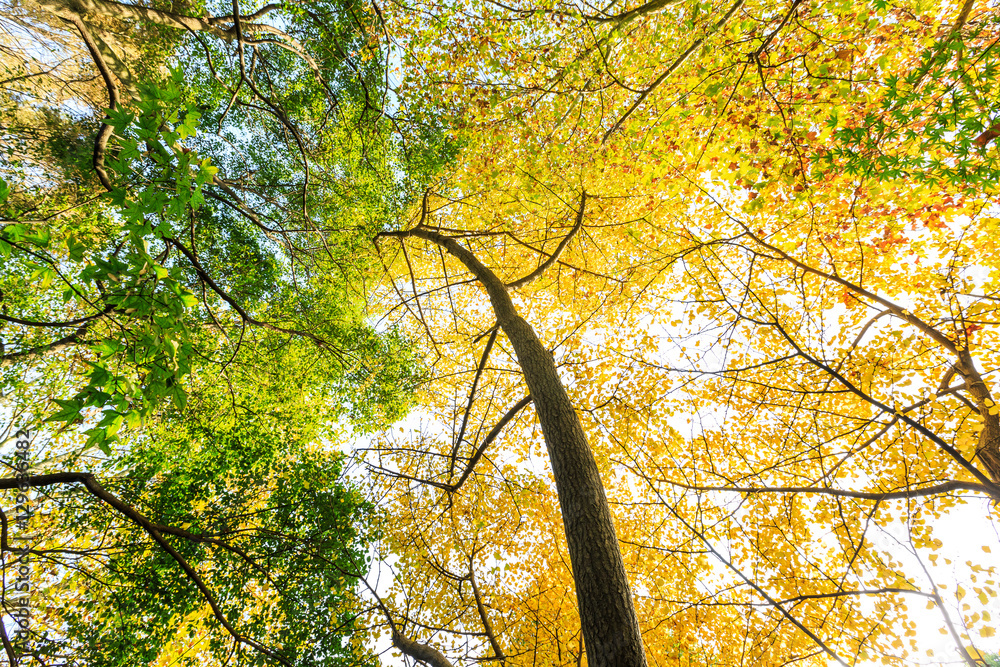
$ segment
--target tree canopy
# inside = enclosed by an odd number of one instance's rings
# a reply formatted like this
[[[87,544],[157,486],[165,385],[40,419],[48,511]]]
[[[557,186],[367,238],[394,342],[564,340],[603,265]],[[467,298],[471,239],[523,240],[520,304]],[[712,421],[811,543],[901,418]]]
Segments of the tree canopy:
[[[34,558],[46,560],[44,621],[51,630],[19,658],[104,663],[364,664],[385,648],[422,664],[757,665],[988,664],[995,651],[1000,443],[997,234],[1000,132],[996,6],[972,1],[842,3],[664,0],[611,3],[454,1],[180,4],[35,0],[4,8],[4,221],[0,231],[4,408],[47,447],[31,472],[44,512]],[[982,528],[962,540],[948,525],[962,517]]]

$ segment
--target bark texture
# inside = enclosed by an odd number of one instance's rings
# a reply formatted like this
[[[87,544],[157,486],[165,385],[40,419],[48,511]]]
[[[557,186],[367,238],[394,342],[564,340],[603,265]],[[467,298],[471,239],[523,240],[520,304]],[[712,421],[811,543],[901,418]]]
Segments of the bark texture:
[[[432,666],[433,667],[453,667],[452,663],[441,653],[432,647],[414,641],[402,635],[394,630],[392,640],[394,646],[413,659]]]
[[[75,332],[51,343],[40,345],[30,349],[5,355],[0,355],[0,369],[8,367],[16,363],[28,361],[50,354],[59,352],[77,345],[89,328],[89,324],[85,324]],[[0,342],[0,351],[2,351],[2,342]]]
[[[518,314],[503,282],[457,241],[433,231],[419,227],[397,235],[419,237],[440,245],[464,264],[486,288],[499,324],[513,345],[537,412],[554,474],[569,550],[588,662],[593,667],[645,667],[646,661],[639,625],[602,480],[579,418],[559,377],[554,359],[527,322]]]
[[[975,455],[995,483],[1000,483],[1000,414],[997,414],[998,409],[981,375],[976,368],[970,352],[963,348],[959,353],[959,363],[955,366],[959,373],[965,378],[969,393],[973,398],[983,421],[983,427],[979,434]]]

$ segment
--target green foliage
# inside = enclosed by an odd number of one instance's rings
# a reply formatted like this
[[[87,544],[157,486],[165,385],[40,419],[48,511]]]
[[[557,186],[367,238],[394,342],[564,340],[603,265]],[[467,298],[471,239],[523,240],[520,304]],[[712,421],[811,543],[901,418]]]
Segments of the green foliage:
[[[904,178],[934,185],[957,187],[972,195],[1000,180],[1000,164],[996,153],[976,141],[997,121],[996,112],[1000,95],[994,83],[1000,70],[1000,55],[994,38],[1000,17],[988,15],[965,35],[948,33],[925,49],[919,58],[920,66],[902,75],[893,73],[884,80],[878,106],[849,126],[840,125],[835,114],[827,122],[835,132],[836,143],[822,157],[824,168],[845,169],[848,173],[894,179]]]
[[[199,112],[193,103],[181,103],[180,73],[175,71],[173,84],[146,87],[134,110],[110,111],[109,120],[118,139],[115,155],[106,161],[115,189],[69,227],[18,223],[0,229],[0,251],[10,262],[3,268],[5,303],[18,308],[20,321],[64,320],[85,324],[88,353],[76,364],[85,384],[67,397],[54,399],[58,406],[48,420],[87,426],[88,444],[109,453],[122,428],[138,426],[166,401],[183,410],[186,402],[184,380],[198,361],[210,358],[223,365],[240,362],[240,350],[261,332],[247,333],[247,327],[266,321],[280,339],[268,345],[311,346],[298,354],[314,357],[312,365],[323,369],[321,385],[339,393],[342,410],[356,419],[362,429],[401,415],[408,404],[405,394],[416,380],[415,358],[403,351],[405,343],[397,334],[376,334],[363,320],[363,305],[349,282],[365,275],[363,246],[373,228],[371,224],[350,226],[336,236],[319,232],[325,254],[287,254],[296,237],[262,234],[260,226],[205,197],[205,189],[218,172],[211,159],[189,147],[198,133]],[[343,186],[358,199],[354,207],[344,204],[340,217],[365,216],[380,205],[361,188]]]
[[[354,634],[359,632],[353,612],[355,576],[367,568],[366,543],[372,538],[368,522],[373,510],[343,477],[341,455],[318,446],[315,439],[325,430],[310,408],[276,386],[268,396],[240,396],[240,403],[227,407],[226,388],[208,385],[192,393],[192,403],[184,414],[163,414],[142,436],[130,440],[127,454],[106,461],[99,476],[115,477],[108,489],[154,522],[180,530],[163,536],[203,578],[223,612],[241,635],[259,641],[296,665],[362,665],[368,660]],[[60,596],[60,610],[76,664],[110,666],[145,664],[174,654],[185,641],[196,641],[200,649],[177,659],[184,665],[225,664],[260,664],[260,654],[248,645],[237,645],[208,608],[204,596],[172,557],[157,546],[143,529],[79,489],[55,498],[61,531],[71,534],[101,536],[93,559],[80,559],[57,586],[73,593]]]
[[[86,470],[122,503],[155,524],[155,530],[78,484],[52,485],[41,500],[38,550],[48,560],[38,577],[44,610],[32,648],[44,658],[76,665],[117,666],[144,664],[279,664],[269,651],[295,665],[365,665],[374,661],[363,647],[366,632],[355,620],[356,575],[366,572],[374,510],[348,482],[334,441],[382,427],[404,415],[423,376],[418,357],[400,331],[374,328],[365,299],[378,261],[371,238],[398,220],[455,153],[452,139],[433,123],[400,133],[385,79],[375,17],[363,3],[348,0],[281,7],[268,16],[272,31],[249,29],[240,46],[208,29],[202,34],[91,12],[84,19],[91,31],[127,57],[109,66],[121,86],[117,107],[91,115],[106,99],[102,79],[80,62],[81,99],[53,97],[41,84],[36,96],[4,96],[1,120],[18,117],[0,188],[0,387],[7,409],[21,413],[53,443],[38,470],[52,472]],[[101,119],[112,132],[102,161],[110,192],[101,191],[94,176],[94,145]],[[149,5],[190,16],[232,13],[234,4]],[[211,608],[207,591],[245,642],[236,642]],[[180,63],[164,81],[161,63]]]

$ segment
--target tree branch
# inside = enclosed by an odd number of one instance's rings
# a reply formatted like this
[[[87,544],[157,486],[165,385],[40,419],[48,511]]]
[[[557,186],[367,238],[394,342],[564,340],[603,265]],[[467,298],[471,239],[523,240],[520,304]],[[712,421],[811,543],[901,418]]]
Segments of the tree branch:
[[[724,486],[698,486],[667,480],[668,484],[675,487],[700,492],[729,492],[751,494],[782,493],[806,493],[880,501],[884,500],[922,497],[946,493],[957,490],[967,490],[995,497],[994,493],[986,485],[952,480],[935,486],[888,492],[868,492],[844,490],[820,487],[750,487]]]
[[[954,449],[921,424],[904,415],[900,417],[912,427],[925,434],[990,488],[996,489],[990,493],[996,498],[1000,492],[1000,461],[1000,415],[990,414],[989,409],[992,397],[967,348],[963,347],[906,309],[855,284],[838,276],[815,268],[798,260],[754,234],[746,224],[737,221],[749,238],[802,271],[836,283],[851,291],[883,306],[895,316],[912,325],[955,356],[957,360],[955,367],[966,380],[968,392],[975,398],[984,423],[975,451],[995,484],[990,485],[988,479]],[[858,389],[838,372],[799,350],[804,357],[836,378],[848,389],[889,413],[894,411]],[[786,339],[798,349],[797,345],[782,331]]]
[[[392,629],[392,641],[394,646],[399,649],[405,654],[418,661],[423,662],[434,667],[453,667],[452,663],[440,652],[432,647],[419,643],[404,636],[394,627]]]
[[[0,641],[1,639],[6,654],[8,658],[9,667],[17,667],[18,661],[12,644],[7,633],[5,623],[0,622]]]
[[[657,12],[668,7],[678,3],[681,0],[653,0],[633,9],[614,16],[582,16],[585,20],[602,23],[612,22],[620,24],[628,23],[636,18]]]
[[[449,486],[448,490],[453,493],[458,491],[469,477],[488,447],[499,435],[507,424],[524,408],[532,402],[532,397],[529,395],[523,398],[512,406],[503,416],[494,427],[487,435],[479,446],[470,460],[465,470],[459,479],[455,484]]]
[[[118,104],[119,92],[106,62],[92,36],[84,23],[79,16],[74,14],[66,19],[76,26],[104,80],[109,95],[109,109],[115,110]],[[101,183],[107,191],[112,191],[113,187],[104,166],[104,159],[108,141],[113,131],[110,125],[103,120],[95,140],[92,163],[95,171]]]
[[[161,534],[159,527],[135,509],[107,491],[96,479],[92,473],[68,472],[36,475],[25,478],[0,478],[0,489],[8,489],[19,488],[25,484],[30,487],[41,487],[59,484],[80,483],[94,496],[130,520],[144,530],[181,568],[198,589],[212,610],[215,617],[233,639],[248,646],[288,667],[292,667],[290,662],[280,655],[272,651],[257,641],[242,635],[231,625],[211,590],[201,577],[182,555],[173,548]]]
[[[602,144],[606,143],[612,134],[614,134],[656,88],[660,85],[684,63],[690,55],[696,51],[708,38],[716,33],[721,27],[725,25],[737,10],[744,4],[744,0],[737,0],[722,18],[704,35],[695,41],[651,84],[646,88],[626,111],[603,136]]]
[[[79,339],[86,333],[90,326],[89,322],[80,327],[73,333],[50,343],[40,345],[30,349],[6,355],[0,356],[0,368],[5,368],[19,362],[61,351],[79,343]]]
[[[470,414],[475,398],[478,385],[499,331],[499,326],[495,325],[491,330],[487,343],[483,352],[470,390],[466,408],[461,426],[454,442],[451,454],[451,462],[449,472],[449,481],[453,474],[458,452],[466,431]]]
[[[83,10],[83,15],[91,15],[133,21],[145,21],[166,27],[195,32],[195,31],[208,32],[227,41],[232,40],[232,33],[215,25],[217,20],[187,16],[153,8],[116,2],[112,0],[74,0],[72,5],[64,0],[31,0],[37,5],[59,16],[73,21],[73,17],[79,18],[79,14],[74,10],[74,5]]]
[[[236,311],[245,322],[277,332],[304,337],[311,340],[321,347],[333,349],[339,356],[343,356],[343,351],[339,350],[323,339],[310,332],[281,327],[255,318],[246,311],[238,302],[216,283],[202,266],[193,253],[177,240],[171,237],[164,237],[165,241],[178,248],[191,263],[201,279],[220,297]]]
[[[554,263],[556,262],[569,243],[581,228],[583,223],[586,201],[586,191],[582,191],[576,219],[574,226],[558,245],[554,252],[547,259],[528,275],[507,284],[507,288],[519,288],[529,283],[537,278]]]
[[[1000,120],[991,126],[977,137],[974,139],[973,143],[980,148],[984,148],[992,141],[998,137],[1000,137]]]
[[[490,623],[475,577],[474,568],[470,557],[470,564],[468,580],[471,585],[478,612],[485,632],[494,653],[494,657],[503,664],[507,659],[497,640],[491,622]]]

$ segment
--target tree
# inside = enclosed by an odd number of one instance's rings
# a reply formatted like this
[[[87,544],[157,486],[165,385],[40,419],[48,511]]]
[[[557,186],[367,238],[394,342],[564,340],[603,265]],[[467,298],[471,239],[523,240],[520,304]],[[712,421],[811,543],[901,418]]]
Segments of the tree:
[[[428,5],[419,6],[448,16],[417,39],[398,42],[415,74],[409,81],[417,108],[448,113],[466,134],[463,153],[428,205],[401,229],[449,236],[509,283],[561,250],[545,278],[527,287],[516,302],[553,352],[586,426],[618,517],[617,524],[645,629],[659,660],[780,664],[817,655],[844,661],[876,656],[905,663],[920,645],[903,597],[922,597],[937,611],[960,656],[971,663],[992,635],[984,608],[997,589],[988,561],[969,559],[963,582],[988,571],[978,606],[946,599],[931,572],[940,546],[929,519],[976,498],[997,498],[992,432],[967,419],[992,410],[982,369],[992,368],[990,259],[994,183],[979,180],[997,164],[991,143],[994,13],[969,4],[932,13],[922,7],[752,7],[739,3],[714,9],[657,3],[608,9],[605,16],[536,5]],[[573,587],[538,566],[565,567],[559,548],[543,544],[555,531],[524,526],[545,516],[545,477],[515,463],[534,460],[529,431],[495,435],[513,424],[523,364],[497,360],[491,317],[464,268],[413,242],[392,264],[401,313],[413,317],[410,332],[424,335],[439,383],[422,397],[443,422],[401,442],[388,438],[372,455],[375,469],[397,475],[396,502],[412,523],[398,529],[395,543],[415,554],[399,567],[399,593],[408,595],[407,617],[427,640],[464,642],[456,655],[537,657],[540,641],[531,620],[548,620],[552,662],[574,662],[583,650],[559,601]],[[468,596],[469,564],[494,549],[524,580],[482,564],[494,588],[491,594]],[[891,398],[903,378],[963,407]],[[594,205],[567,250],[568,215],[582,189]],[[892,318],[922,331],[926,344],[882,328]],[[848,367],[865,382],[885,382],[874,394],[844,373]],[[984,269],[959,280],[956,268],[980,262]],[[705,39],[681,34],[693,24],[709,27]],[[441,593],[421,607],[424,591],[435,579]],[[605,45],[618,39],[626,46],[614,62]],[[897,518],[912,530],[901,538],[888,528]],[[703,425],[682,436],[677,430],[687,419]],[[864,356],[850,350],[879,333]],[[414,30],[404,10],[391,18]],[[719,586],[689,586],[699,575]],[[656,21],[653,12],[693,23]],[[964,338],[983,336],[972,354]],[[881,541],[903,539],[896,553]]]
[[[283,29],[259,24],[234,6],[226,29],[201,26],[234,49],[214,48],[199,34],[187,40],[176,33],[178,15],[152,8],[101,2],[83,6],[52,3],[11,11],[7,19],[69,48],[76,33],[106,89],[109,110],[92,133],[86,116],[69,119],[59,105],[104,106],[86,97],[48,98],[62,71],[31,65],[15,81],[39,95],[14,91],[12,117],[28,120],[10,129],[18,150],[6,156],[1,237],[4,405],[48,450],[25,483],[43,491],[45,519],[32,555],[46,564],[35,583],[49,602],[24,658],[43,662],[64,658],[75,664],[132,664],[154,660],[198,663],[353,664],[368,659],[351,606],[371,533],[370,508],[341,476],[342,457],[319,446],[340,435],[333,425],[365,431],[405,412],[419,369],[400,335],[370,327],[356,290],[370,269],[352,247],[408,196],[392,185],[404,168],[364,87],[371,68],[342,50],[364,43],[364,16],[351,16],[351,5],[315,5],[302,14],[282,12]],[[38,137],[38,117],[78,136],[73,151]],[[232,83],[212,73],[226,57],[238,63]],[[142,59],[134,51],[151,32],[162,40]],[[156,66],[172,54],[185,58],[166,78]],[[305,54],[293,34],[313,39],[321,47]],[[4,534],[5,570],[15,550]],[[4,651],[12,665],[20,657],[8,640]],[[204,136],[205,120],[218,130],[215,139]],[[11,476],[0,484],[10,491],[20,483]],[[282,141],[299,150],[281,156]],[[224,95],[229,107],[211,105]]]
[[[589,549],[594,551],[594,563],[589,566],[581,564],[580,582],[592,580],[588,570],[613,573],[615,577],[608,587],[595,591],[591,608],[594,618],[604,614],[600,608],[607,603],[606,590],[618,589],[617,618],[611,620],[601,631],[588,629],[594,651],[606,644],[609,659],[628,655],[630,662],[642,661],[641,641],[638,635],[638,627],[628,594],[628,588],[596,469],[591,458],[573,412],[561,392],[552,368],[549,373],[547,392],[553,392],[557,400],[552,417],[553,438],[559,420],[566,421],[576,431],[571,439],[576,451],[567,463],[570,468],[584,466],[578,481],[567,479],[567,490],[581,485],[580,492],[567,497],[566,510],[568,516],[579,516],[579,523],[584,530],[575,542],[577,552],[583,557]],[[204,31],[225,39],[237,38],[241,81],[230,88],[234,100],[243,81],[270,109],[270,113],[293,135],[303,165],[306,169],[302,189],[302,210],[307,215],[309,160],[315,157],[313,149],[307,152],[297,127],[289,121],[284,108],[276,105],[256,88],[252,78],[248,78],[243,47],[242,26],[237,8],[227,21],[232,25],[224,32],[216,26],[227,19],[200,21],[152,10],[139,10],[112,3],[93,3],[86,7],[87,16],[123,19],[144,18],[175,27],[182,26],[194,32]],[[77,26],[103,76],[108,87],[111,110],[117,106],[117,88],[102,48],[89,33],[77,9],[57,3],[43,7]],[[225,182],[215,179],[214,169],[202,163],[190,195],[190,203],[181,198],[150,200],[156,209],[161,207],[167,216],[198,210],[202,204],[201,186],[219,183],[225,188]],[[162,236],[168,248],[175,247],[191,265],[200,280],[237,311],[244,320],[254,324],[261,323],[243,312],[224,289],[217,286],[198,261],[195,248],[187,248],[173,235],[165,235],[158,224],[153,231]],[[84,391],[71,400],[61,403],[63,410],[56,416],[65,421],[78,419],[82,409],[106,399],[106,374],[98,374]],[[99,131],[95,144],[93,165],[103,186],[114,194],[115,189],[105,167],[106,144],[113,128],[122,136],[129,120],[120,114]],[[163,146],[149,145],[148,152],[152,157],[164,156],[158,161],[174,170],[173,160],[178,152],[173,143],[191,133],[194,115],[190,108],[175,136],[167,135]],[[113,437],[123,419],[133,414],[120,408],[108,413],[92,432],[92,443],[106,447],[107,437]],[[161,120],[155,108],[142,108],[146,122],[137,136],[156,135],[155,127]],[[170,373],[154,373],[143,378],[162,379],[163,386],[170,388],[183,408],[183,399]],[[143,264],[136,282],[143,282],[141,272],[152,266],[154,272],[159,268],[151,255],[141,253],[134,265]],[[140,226],[146,222],[137,215],[145,215],[145,207],[126,206],[126,213]],[[530,329],[524,339],[534,350],[529,353],[537,357],[539,343],[531,338]],[[291,37],[282,45],[301,57],[302,53]],[[138,142],[130,146],[126,144],[122,153],[125,157],[135,155],[138,149]],[[255,24],[247,24],[247,33],[267,29]],[[308,335],[321,344],[325,341],[310,332],[298,331],[299,335]],[[323,75],[310,59],[306,58],[321,82]],[[115,74],[119,80],[129,80],[120,66]],[[604,546],[598,550],[591,549],[596,535]],[[108,278],[117,277],[118,266],[107,269]],[[586,503],[579,510],[572,498],[577,495]],[[183,173],[188,160],[182,156],[179,172]],[[620,640],[624,628],[631,634]],[[368,111],[370,100],[366,97],[364,111]],[[325,34],[328,46],[334,36]],[[285,328],[280,328],[284,333],[297,333]],[[209,54],[208,66],[214,71]],[[180,181],[179,186],[187,186],[186,182]],[[181,346],[175,342],[175,350]],[[284,38],[289,36],[279,31]]]
[[[587,643],[590,660],[597,664],[645,665],[641,635],[600,474],[578,416],[560,379],[553,359],[532,328],[518,313],[507,291],[537,278],[555,261],[583,223],[587,195],[585,191],[580,198],[576,225],[547,260],[527,275],[506,284],[466,249],[453,239],[419,225],[398,235],[429,240],[455,256],[486,290],[497,322],[490,336],[490,346],[501,328],[513,345],[544,435],[553,470],[568,543],[580,609],[583,635]],[[485,365],[489,355],[487,350],[482,357]]]
[[[364,564],[372,509],[342,476],[342,455],[316,448],[324,413],[302,399],[289,382],[295,359],[285,355],[279,382],[256,386],[259,395],[240,390],[234,400],[217,384],[200,388],[185,411],[167,411],[138,437],[127,438],[127,453],[91,463],[88,471],[32,474],[23,481],[41,491],[33,503],[30,530],[11,531],[5,514],[4,551],[18,553],[24,544],[6,541],[12,531],[23,541],[30,535],[32,604],[28,638],[6,648],[10,664],[125,665],[140,664],[256,664],[263,655],[273,664],[356,665],[371,661],[362,644],[353,589]],[[20,480],[2,479],[3,488],[16,489]]]
[[[594,8],[553,4],[412,3],[372,7],[381,54],[394,54],[403,70],[382,108],[383,128],[417,127],[447,134],[447,167],[413,183],[403,196],[357,238],[378,237],[385,277],[359,271],[370,309],[422,341],[429,374],[417,397],[436,423],[402,437],[385,433],[364,453],[372,471],[372,493],[390,517],[375,548],[395,576],[389,593],[370,580],[371,616],[411,658],[438,665],[454,661],[617,664],[603,637],[612,636],[641,664],[641,639],[655,664],[789,664],[882,660],[906,665],[926,649],[927,622],[905,609],[908,598],[929,604],[962,660],[974,665],[989,646],[996,573],[988,561],[962,553],[961,588],[947,593],[938,568],[949,566],[935,523],[966,504],[997,498],[990,369],[994,367],[992,245],[996,158],[995,11],[972,4],[739,3],[647,3]],[[272,174],[254,185],[265,210],[270,190],[286,193],[278,208],[292,214],[309,194]],[[288,135],[298,175],[312,149],[299,151],[293,130],[272,115],[267,122]],[[560,463],[566,454],[585,464],[582,484]],[[247,73],[239,41],[229,49],[233,72]],[[239,30],[242,22],[227,10],[216,14],[225,30]],[[574,507],[581,489],[592,503],[579,524]],[[611,623],[594,610],[610,599],[619,613]],[[591,581],[591,556],[613,576]],[[244,84],[232,81],[218,99],[236,98]],[[992,521],[996,510],[984,503],[979,515]],[[549,450],[553,478],[539,449]],[[361,239],[348,254],[370,249]]]
[[[213,54],[198,34],[185,48],[204,50],[204,59],[187,62],[168,85],[147,84],[134,104],[135,114],[117,108],[119,81],[132,80],[120,72],[113,76],[101,48],[87,46],[106,82],[112,113],[94,138],[93,169],[111,196],[70,201],[52,197],[32,178],[40,146],[27,158],[12,161],[12,173],[20,176],[5,193],[10,206],[0,249],[10,261],[13,276],[25,272],[41,279],[44,287],[57,286],[65,308],[23,293],[30,289],[24,282],[9,281],[4,295],[8,303],[30,303],[36,317],[4,318],[11,330],[4,365],[66,348],[111,319],[116,341],[103,340],[98,351],[106,358],[125,351],[144,387],[133,417],[141,417],[158,394],[181,394],[180,379],[193,352],[190,330],[224,329],[214,309],[233,309],[238,327],[257,326],[283,334],[309,337],[325,347],[346,374],[362,360],[340,347],[360,335],[360,312],[352,285],[363,281],[365,268],[354,247],[385,215],[406,200],[406,193],[392,190],[393,150],[381,139],[380,119],[361,100],[359,117],[351,116],[371,72],[357,67],[348,78],[333,79],[348,63],[330,53],[326,69],[332,81],[290,78],[319,66],[312,56],[287,50],[295,38],[282,32],[286,42],[245,37],[228,56],[242,63],[244,47],[252,50],[253,65],[232,84],[213,76]],[[306,15],[302,32],[314,31],[319,43],[344,48],[350,44],[323,31],[332,30],[352,34],[334,12],[350,13],[350,8],[327,7]],[[75,420],[74,407],[105,407],[117,393],[93,381],[75,404],[62,406],[64,421]],[[87,15],[103,21],[133,18],[125,5],[96,3]],[[52,5],[58,17],[68,17],[86,43],[98,44],[84,20],[60,5]],[[200,104],[205,104],[219,133],[212,139],[197,131]],[[146,359],[176,358],[176,368],[142,368]],[[254,134],[288,142],[283,152],[250,139]],[[121,139],[112,164],[107,161],[107,142],[114,131]],[[47,329],[71,332],[53,341],[36,334]],[[227,96],[227,108],[212,108],[213,96]],[[242,31],[238,20],[228,33],[211,33],[222,39]],[[92,430],[93,444],[102,444],[105,430]],[[128,418],[129,412],[118,407],[108,419]],[[316,306],[327,298],[350,306]],[[149,10],[162,25],[176,26],[155,11]],[[271,310],[266,322],[258,317],[264,307]],[[152,321],[152,329],[131,322]]]

